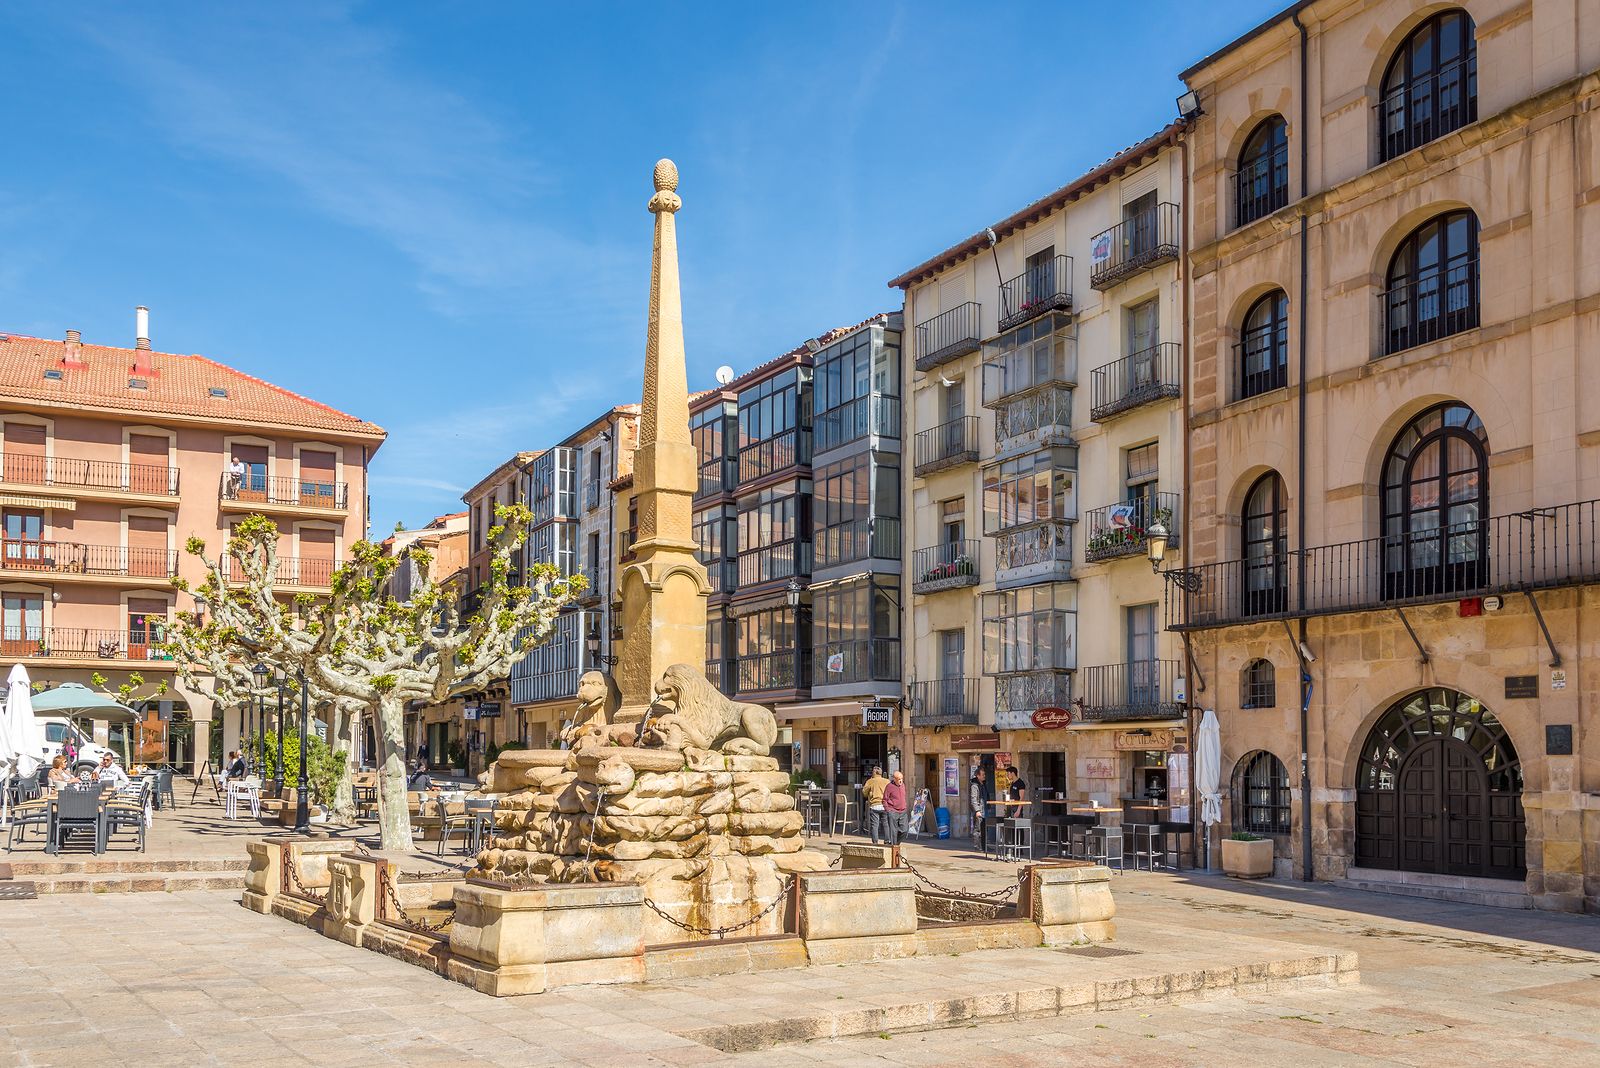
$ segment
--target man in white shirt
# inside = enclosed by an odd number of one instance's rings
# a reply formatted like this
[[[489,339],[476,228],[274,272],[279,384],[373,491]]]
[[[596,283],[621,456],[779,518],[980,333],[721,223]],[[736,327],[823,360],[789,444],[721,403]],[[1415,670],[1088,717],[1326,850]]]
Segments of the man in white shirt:
[[[236,499],[239,495],[245,477],[247,473],[247,467],[239,457],[235,456],[229,465],[227,471],[227,477],[228,495],[230,499]]]
[[[124,770],[116,764],[113,757],[110,753],[105,753],[102,757],[96,776],[96,781],[103,784],[110,784],[117,789],[127,786],[130,780]]]

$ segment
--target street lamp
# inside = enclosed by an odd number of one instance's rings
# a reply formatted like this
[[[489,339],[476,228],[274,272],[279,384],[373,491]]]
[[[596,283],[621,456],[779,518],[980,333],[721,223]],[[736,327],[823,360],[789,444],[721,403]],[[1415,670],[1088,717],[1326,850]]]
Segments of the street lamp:
[[[792,577],[785,588],[786,601],[790,608],[798,609],[801,605],[801,599],[803,588],[796,578]]]
[[[1145,529],[1145,538],[1148,559],[1151,563],[1153,572],[1188,593],[1197,593],[1202,585],[1202,576],[1198,571],[1173,567],[1162,571],[1161,564],[1166,554],[1170,539],[1170,531],[1158,520]]]
[[[299,729],[300,755],[297,790],[295,834],[309,834],[308,775],[307,739],[309,708],[305,671],[303,665],[298,671],[297,679],[300,693],[300,722]]]
[[[259,756],[254,751],[255,747],[254,740],[258,729],[264,734],[265,705],[264,698],[264,689],[269,670],[263,662],[259,662],[250,669],[255,683],[256,699],[255,717],[251,726],[249,747],[251,754],[247,759],[247,768],[254,772],[261,771]]]
[[[286,765],[284,753],[283,725],[285,689],[285,675],[280,667],[276,674],[275,681],[277,689],[278,704],[276,718],[277,749],[278,757],[278,775],[277,780],[280,793],[286,779]],[[302,761],[305,755],[301,753]]]
[[[594,618],[591,622],[585,641],[590,663],[594,664],[598,663],[606,667],[614,666],[617,661],[616,655],[602,655],[600,651],[602,642],[599,626],[598,618]]]

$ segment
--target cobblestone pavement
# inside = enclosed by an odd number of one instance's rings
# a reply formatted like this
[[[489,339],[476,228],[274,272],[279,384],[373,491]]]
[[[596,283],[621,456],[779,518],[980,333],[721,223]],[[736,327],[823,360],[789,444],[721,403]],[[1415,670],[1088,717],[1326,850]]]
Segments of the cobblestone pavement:
[[[1131,873],[1116,879],[1119,908],[1131,931],[1125,944],[1149,951],[1153,932],[1220,954],[1260,937],[1361,954],[1361,985],[1319,990],[1292,990],[1068,1017],[785,1046],[751,1054],[727,1055],[694,1043],[661,1026],[661,1005],[678,1006],[685,1017],[716,1017],[716,981],[700,980],[636,995],[623,988],[581,990],[514,1000],[493,1000],[399,962],[338,944],[280,919],[254,916],[222,892],[61,897],[0,903],[0,952],[8,962],[0,1018],[0,1065],[234,1064],[679,1065],[850,1063],[965,1065],[1001,1056],[1009,1066],[1073,1064],[1187,1065],[1278,1061],[1304,1068],[1327,1064],[1600,1064],[1600,924],[1595,919],[1449,905],[1294,884],[1238,884],[1215,878]],[[905,981],[906,970],[887,963],[740,977],[738,997],[770,1005],[836,988],[839,1000]],[[1008,882],[1009,868],[964,853],[914,846],[907,853],[935,879],[976,889]],[[980,989],[1008,971],[1006,953],[981,953],[938,962],[941,974]]]

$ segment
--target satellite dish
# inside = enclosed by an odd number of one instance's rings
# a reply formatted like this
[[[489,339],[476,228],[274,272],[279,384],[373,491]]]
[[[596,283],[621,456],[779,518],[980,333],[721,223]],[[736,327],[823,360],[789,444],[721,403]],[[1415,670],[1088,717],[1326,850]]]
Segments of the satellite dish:
[[[735,379],[735,373],[733,368],[727,365],[723,365],[718,368],[715,373],[716,382],[724,386],[728,385]]]

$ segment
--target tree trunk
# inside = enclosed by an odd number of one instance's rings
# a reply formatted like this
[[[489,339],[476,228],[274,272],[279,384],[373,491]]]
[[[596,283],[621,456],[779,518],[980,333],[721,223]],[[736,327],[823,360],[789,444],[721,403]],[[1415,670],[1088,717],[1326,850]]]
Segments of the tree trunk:
[[[412,851],[413,847],[407,798],[404,734],[404,702],[397,698],[387,696],[380,698],[376,709],[381,760],[379,776],[380,792],[380,823],[381,845],[384,850]]]
[[[352,725],[357,717],[342,712],[337,702],[329,708],[330,734],[335,749],[343,748],[346,755],[336,782],[332,807],[334,816],[340,823],[351,824],[356,823],[357,811],[353,798],[354,750],[354,739]]]

